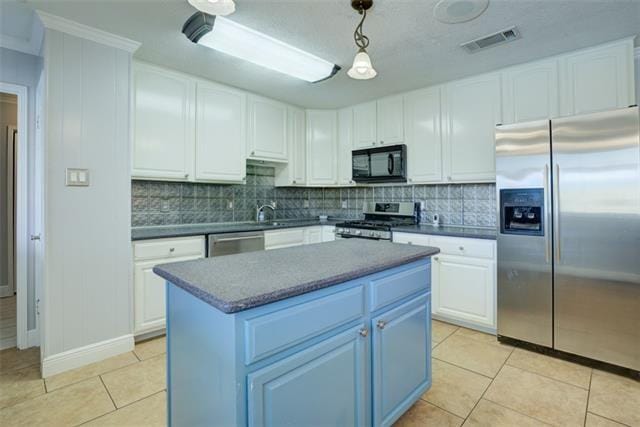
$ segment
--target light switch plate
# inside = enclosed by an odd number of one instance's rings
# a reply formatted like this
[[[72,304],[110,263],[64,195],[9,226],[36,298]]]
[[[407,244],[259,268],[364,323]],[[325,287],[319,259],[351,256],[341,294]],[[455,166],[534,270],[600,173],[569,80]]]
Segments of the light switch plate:
[[[66,171],[66,186],[89,186],[90,180],[89,169],[67,168]]]

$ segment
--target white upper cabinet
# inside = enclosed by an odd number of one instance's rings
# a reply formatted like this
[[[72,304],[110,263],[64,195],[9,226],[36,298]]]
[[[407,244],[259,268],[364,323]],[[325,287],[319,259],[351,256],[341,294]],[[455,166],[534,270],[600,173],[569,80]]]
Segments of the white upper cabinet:
[[[288,116],[288,133],[287,137],[288,143],[288,163],[276,167],[275,186],[297,186],[306,184],[306,120],[305,111],[297,108],[289,107],[287,112]]]
[[[504,112],[503,123],[507,124],[537,120],[550,119],[558,116],[559,106],[558,79],[558,62],[555,58],[550,60],[540,61],[504,70],[502,75],[503,83],[502,100]]]
[[[132,174],[133,178],[180,180],[192,179],[194,134],[194,83],[186,76],[146,64],[135,63],[133,71],[134,89],[133,99],[134,109],[134,135],[132,159]]]
[[[198,82],[196,97],[197,101],[195,165],[195,171],[196,179],[200,181],[233,182],[243,182],[246,177],[246,95],[242,92],[231,89],[227,87],[206,82]]]
[[[357,105],[353,107],[353,129],[354,135],[353,139],[354,143],[354,148],[358,149],[365,148],[370,148],[377,145],[377,124],[376,101]]]
[[[408,164],[408,182],[415,183],[441,182],[442,178],[442,143],[441,120],[441,96],[439,87],[435,87],[412,92],[406,95],[404,100],[405,130]]]
[[[350,185],[354,184],[352,177],[352,160],[353,138],[353,108],[346,108],[338,111],[338,145],[337,150],[338,172],[338,185]]]
[[[404,142],[404,125],[403,96],[400,95],[381,99],[377,101],[377,137],[379,145],[386,145],[399,144]]]
[[[502,122],[501,113],[501,79],[499,73],[492,73],[472,78],[453,82],[444,86],[443,107],[444,165],[446,181],[468,182],[473,181],[495,181],[495,126]]]
[[[633,39],[630,38],[594,48],[588,49],[563,56],[560,60],[561,68],[561,115],[565,116],[618,108],[622,108],[635,104],[633,67]]]
[[[307,184],[312,185],[337,185],[338,181],[337,174],[337,115],[335,110],[307,110]]]
[[[287,161],[287,106],[282,103],[265,98],[256,96],[249,96],[249,121],[248,158],[277,161]]]

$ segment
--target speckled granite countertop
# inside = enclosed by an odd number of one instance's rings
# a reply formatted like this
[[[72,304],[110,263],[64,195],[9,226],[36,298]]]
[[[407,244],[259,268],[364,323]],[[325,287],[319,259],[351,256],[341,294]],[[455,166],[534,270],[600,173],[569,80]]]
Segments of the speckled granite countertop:
[[[182,262],[158,265],[152,269],[155,273],[225,313],[233,313],[314,291],[428,257],[440,251],[436,248],[362,239],[346,239],[332,242],[268,251],[260,251]]]
[[[331,219],[321,222],[316,218],[315,219],[285,220],[266,221],[265,223],[247,222],[230,223],[190,224],[184,225],[160,226],[132,227],[131,238],[133,241],[159,238],[182,237],[212,234],[266,230],[289,228],[302,227],[318,225],[334,225],[338,222],[343,221],[338,219]]]
[[[392,229],[393,232],[401,232],[423,234],[445,236],[483,239],[496,240],[496,228],[480,227],[472,227],[446,226],[442,225],[437,227],[425,224],[413,225],[415,226],[397,227]]]

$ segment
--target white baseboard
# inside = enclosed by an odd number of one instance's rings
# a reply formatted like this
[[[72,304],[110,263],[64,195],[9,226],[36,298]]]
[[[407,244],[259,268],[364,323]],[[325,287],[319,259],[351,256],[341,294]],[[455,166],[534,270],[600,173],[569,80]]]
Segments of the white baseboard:
[[[497,331],[496,328],[477,324],[476,323],[455,319],[440,315],[432,314],[432,319],[438,320],[440,321],[475,330],[493,335],[497,335]]]
[[[60,353],[44,358],[42,365],[42,377],[46,378],[59,373],[100,361],[104,359],[134,350],[134,338],[132,334],[128,334],[123,336],[82,347]]]
[[[12,336],[14,337],[4,338],[0,338],[0,350],[8,349],[9,348],[16,347],[17,341],[16,336]]]
[[[40,333],[38,329],[33,329],[31,330],[27,330],[27,348],[31,347],[35,347],[40,345]]]

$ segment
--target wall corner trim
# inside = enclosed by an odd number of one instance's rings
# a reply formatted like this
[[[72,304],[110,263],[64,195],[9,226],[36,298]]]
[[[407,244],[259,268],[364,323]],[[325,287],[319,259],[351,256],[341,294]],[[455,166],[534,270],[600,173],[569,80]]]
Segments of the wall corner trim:
[[[59,373],[80,367],[103,360],[107,358],[131,351],[134,349],[134,338],[132,334],[128,334],[119,337],[77,348],[53,355],[44,358],[42,362],[42,377],[46,378]]]
[[[36,13],[42,22],[44,28],[55,30],[106,45],[123,50],[128,52],[133,53],[140,47],[141,43],[124,37],[101,30],[58,16],[47,13],[37,9]]]
[[[640,58],[640,47],[635,47],[634,50],[634,57],[636,58]]]

